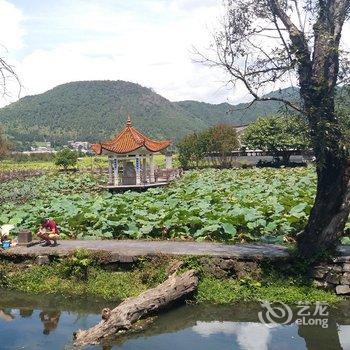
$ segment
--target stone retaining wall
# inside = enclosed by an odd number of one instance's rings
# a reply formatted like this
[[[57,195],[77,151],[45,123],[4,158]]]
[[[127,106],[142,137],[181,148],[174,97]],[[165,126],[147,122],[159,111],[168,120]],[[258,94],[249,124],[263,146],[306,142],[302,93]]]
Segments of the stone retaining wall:
[[[313,276],[315,285],[321,288],[334,291],[339,295],[350,295],[350,256],[342,256],[334,259],[329,263],[323,263],[318,265],[313,268],[312,275]]]

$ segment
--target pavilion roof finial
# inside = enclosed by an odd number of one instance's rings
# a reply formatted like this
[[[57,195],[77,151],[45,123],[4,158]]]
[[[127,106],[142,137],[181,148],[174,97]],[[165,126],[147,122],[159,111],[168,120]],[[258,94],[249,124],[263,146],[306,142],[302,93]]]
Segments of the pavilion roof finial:
[[[128,116],[126,126],[129,127],[133,126],[132,125],[131,117],[129,113]]]

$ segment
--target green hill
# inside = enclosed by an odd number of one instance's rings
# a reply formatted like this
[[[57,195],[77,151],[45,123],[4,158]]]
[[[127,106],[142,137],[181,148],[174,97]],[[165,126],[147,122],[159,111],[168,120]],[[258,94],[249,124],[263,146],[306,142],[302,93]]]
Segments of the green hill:
[[[149,136],[160,139],[168,138],[173,139],[179,139],[190,132],[200,130],[217,123],[231,123],[235,125],[245,124],[255,120],[257,116],[270,114],[280,107],[278,103],[259,103],[248,109],[244,109],[246,104],[232,106],[227,103],[215,105],[194,101],[171,102],[149,89],[133,83],[122,81],[83,81],[64,84],[56,87],[42,94],[22,98],[18,101],[0,109],[0,124],[4,125],[7,133],[18,145],[19,150],[26,148],[34,142],[47,140],[56,145],[66,144],[70,140],[80,140],[92,142],[108,138],[125,125],[127,114],[131,114],[134,125]]]
[[[231,105],[227,103],[217,104],[216,105],[207,103],[189,100],[189,101],[174,102],[182,108],[203,121],[208,125],[211,125],[219,123],[226,123],[236,125],[244,125],[255,121],[260,116],[267,116],[286,107],[282,103],[274,101],[265,101],[257,102],[250,106],[249,103],[243,103],[236,105]],[[298,90],[294,88],[288,88],[275,91],[264,96],[267,97],[275,97],[286,98],[292,101],[298,99]]]

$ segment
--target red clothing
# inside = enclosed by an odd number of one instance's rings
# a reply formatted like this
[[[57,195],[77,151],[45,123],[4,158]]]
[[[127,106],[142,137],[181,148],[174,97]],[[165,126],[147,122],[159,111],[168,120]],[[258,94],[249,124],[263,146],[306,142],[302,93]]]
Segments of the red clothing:
[[[51,231],[56,234],[59,234],[59,231],[57,225],[54,220],[48,220],[41,226],[44,228]]]

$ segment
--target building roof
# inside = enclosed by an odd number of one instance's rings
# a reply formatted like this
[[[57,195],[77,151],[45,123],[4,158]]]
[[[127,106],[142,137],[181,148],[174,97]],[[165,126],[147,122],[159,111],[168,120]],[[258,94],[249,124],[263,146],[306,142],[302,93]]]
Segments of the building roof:
[[[125,128],[120,132],[111,140],[103,141],[99,143],[92,144],[91,148],[98,156],[105,150],[119,154],[124,154],[129,153],[135,151],[140,148],[144,147],[151,152],[158,152],[168,147],[172,143],[169,141],[157,141],[149,138],[144,135],[132,126],[132,122],[131,121],[129,116]]]

